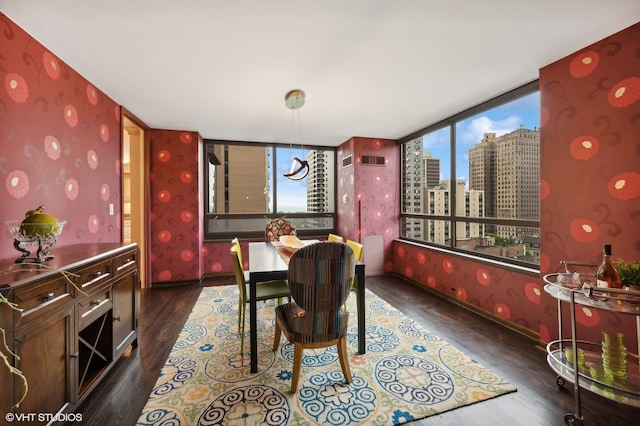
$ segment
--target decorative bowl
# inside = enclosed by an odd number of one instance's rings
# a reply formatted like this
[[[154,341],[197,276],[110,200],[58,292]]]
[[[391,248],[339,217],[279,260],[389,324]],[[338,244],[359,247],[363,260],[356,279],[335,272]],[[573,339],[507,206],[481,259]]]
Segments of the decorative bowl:
[[[57,238],[61,233],[67,220],[58,221],[54,223],[25,223],[21,220],[14,220],[5,222],[9,229],[14,240],[14,248],[22,253],[21,257],[16,259],[16,263],[29,262],[42,263],[54,257],[49,251],[55,245]],[[30,249],[24,248],[33,245],[37,245],[35,257],[28,257],[32,254]]]
[[[66,220],[59,221],[56,223],[47,224],[43,223],[24,223],[20,220],[14,220],[5,222],[9,229],[14,239],[26,244],[34,244],[39,242],[40,239],[43,243],[49,243],[54,241],[61,233],[66,222]]]
[[[293,235],[284,235],[279,237],[280,242],[287,251],[294,252],[300,248],[304,246],[304,242],[303,242]]]

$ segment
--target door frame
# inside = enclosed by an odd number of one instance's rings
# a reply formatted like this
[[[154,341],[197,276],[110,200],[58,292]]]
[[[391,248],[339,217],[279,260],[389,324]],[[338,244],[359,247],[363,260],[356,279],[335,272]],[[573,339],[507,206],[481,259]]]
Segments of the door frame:
[[[141,180],[143,183],[143,190],[137,199],[143,206],[142,218],[141,241],[136,241],[139,245],[139,274],[141,282],[141,286],[143,289],[151,287],[151,269],[149,252],[150,242],[149,210],[150,208],[150,189],[148,184],[149,180],[149,170],[150,166],[149,157],[149,151],[150,129],[144,122],[124,107],[121,106],[121,153],[124,153],[124,141],[125,123],[129,121],[142,130],[143,134],[141,141],[143,145],[142,150],[142,157],[134,169],[142,173]],[[122,163],[123,158],[121,154],[121,177],[120,181],[121,185],[121,210],[122,214],[121,241],[124,241],[124,166]]]

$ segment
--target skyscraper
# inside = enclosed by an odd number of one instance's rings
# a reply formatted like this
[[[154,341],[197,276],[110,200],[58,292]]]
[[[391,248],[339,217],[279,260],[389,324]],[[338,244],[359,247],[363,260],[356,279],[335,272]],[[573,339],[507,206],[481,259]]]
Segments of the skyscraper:
[[[521,125],[519,129],[512,131],[496,138],[496,133],[485,133],[481,141],[469,150],[470,189],[485,191],[486,217],[532,220],[539,220],[539,160],[540,142],[539,129],[532,130],[526,129]],[[537,229],[526,229],[509,226],[492,226],[487,232],[496,232],[500,237],[513,238],[528,234],[537,233]]]
[[[333,181],[327,178],[335,173],[334,162],[328,157],[334,155],[333,151],[325,150],[310,150],[307,155],[307,159],[310,169],[306,179],[307,181],[307,212],[313,212],[318,213],[334,211],[334,188]]]

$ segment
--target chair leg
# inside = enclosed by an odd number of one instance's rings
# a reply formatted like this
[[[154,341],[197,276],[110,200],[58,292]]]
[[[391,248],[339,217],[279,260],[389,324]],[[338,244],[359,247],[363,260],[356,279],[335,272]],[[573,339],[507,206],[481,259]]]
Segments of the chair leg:
[[[291,385],[291,392],[294,393],[297,391],[301,367],[301,364],[303,352],[303,348],[302,344],[298,343],[294,343],[294,352],[293,369],[293,373]]]
[[[276,322],[274,334],[274,342],[272,350],[274,352],[276,352],[278,348],[280,342],[281,334],[281,330],[279,325],[277,321]]]
[[[241,347],[240,354],[243,354],[244,343],[245,321],[246,309],[246,305],[244,305],[240,304],[239,309],[238,330],[239,333],[241,338]]]
[[[345,380],[348,384],[352,382],[352,378],[348,358],[346,343],[346,336],[339,339],[337,346],[339,359]]]

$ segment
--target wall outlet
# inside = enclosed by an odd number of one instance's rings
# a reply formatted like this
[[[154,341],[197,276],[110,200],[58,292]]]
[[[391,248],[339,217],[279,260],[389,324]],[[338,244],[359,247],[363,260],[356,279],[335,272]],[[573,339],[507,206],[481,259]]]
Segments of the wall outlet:
[[[114,214],[114,205],[115,204],[111,203],[109,205],[109,213],[112,217]]]

